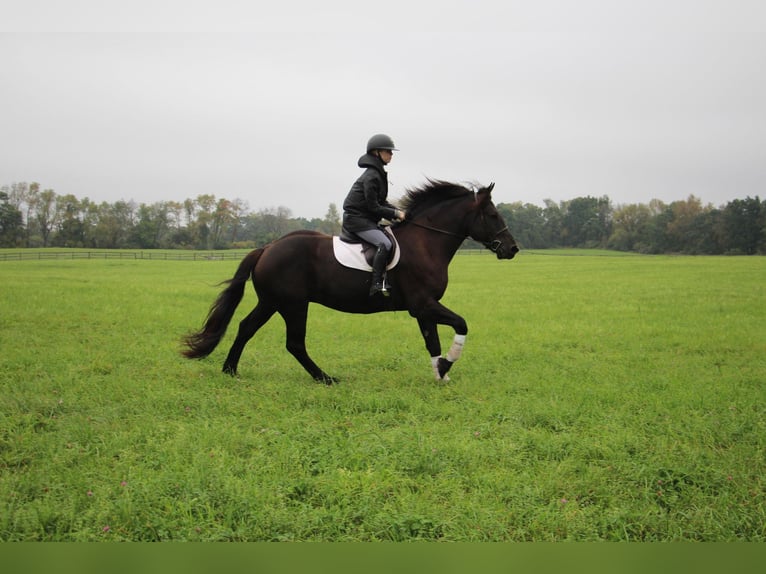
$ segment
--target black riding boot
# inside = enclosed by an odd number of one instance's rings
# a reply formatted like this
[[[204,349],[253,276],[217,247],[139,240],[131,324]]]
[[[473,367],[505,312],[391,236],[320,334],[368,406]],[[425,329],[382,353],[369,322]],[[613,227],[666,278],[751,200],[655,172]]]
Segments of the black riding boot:
[[[388,257],[388,251],[383,246],[379,246],[373,259],[372,265],[373,269],[372,276],[372,283],[369,294],[371,296],[380,293],[386,296],[389,294],[385,287],[384,279],[386,266]]]

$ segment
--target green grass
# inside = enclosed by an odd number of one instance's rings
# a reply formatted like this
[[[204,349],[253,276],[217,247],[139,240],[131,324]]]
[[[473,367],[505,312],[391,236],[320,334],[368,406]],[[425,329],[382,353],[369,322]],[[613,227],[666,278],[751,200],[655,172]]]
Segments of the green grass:
[[[0,263],[0,540],[112,541],[117,540],[440,540],[451,541],[638,540],[763,541],[766,537],[764,492],[766,427],[766,258],[611,256],[607,253],[535,252],[505,263],[488,256],[457,256],[444,303],[466,318],[470,329],[465,349],[447,384],[435,382],[416,323],[405,313],[365,316],[344,315],[313,305],[309,320],[308,350],[321,367],[344,382],[331,388],[316,384],[284,349],[284,327],[277,316],[245,348],[238,380],[219,373],[238,322],[256,302],[250,288],[221,347],[205,361],[187,361],[177,354],[180,335],[199,326],[219,286],[237,267],[233,261],[32,261]],[[453,333],[442,328],[445,351]]]

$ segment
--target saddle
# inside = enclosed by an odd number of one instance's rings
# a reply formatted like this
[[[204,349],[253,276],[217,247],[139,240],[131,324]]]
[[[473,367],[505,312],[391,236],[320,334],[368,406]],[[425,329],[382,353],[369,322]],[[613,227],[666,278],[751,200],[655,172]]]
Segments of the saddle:
[[[372,262],[377,249],[374,245],[363,241],[359,237],[343,228],[342,228],[339,236],[333,236],[333,247],[335,256],[337,260],[341,265],[352,268],[367,271],[372,271]],[[400,253],[398,243],[395,237],[388,227],[381,228],[392,241],[392,247],[388,255],[388,259],[386,269],[389,270],[394,267],[399,261]]]

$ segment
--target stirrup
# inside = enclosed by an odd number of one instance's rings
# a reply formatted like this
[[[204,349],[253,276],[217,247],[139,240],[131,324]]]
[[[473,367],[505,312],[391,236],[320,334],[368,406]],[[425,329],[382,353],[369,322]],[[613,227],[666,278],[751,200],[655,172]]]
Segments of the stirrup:
[[[380,293],[384,296],[389,296],[390,292],[384,282],[375,284],[375,283],[372,284],[369,292],[369,296],[371,297],[379,293]]]

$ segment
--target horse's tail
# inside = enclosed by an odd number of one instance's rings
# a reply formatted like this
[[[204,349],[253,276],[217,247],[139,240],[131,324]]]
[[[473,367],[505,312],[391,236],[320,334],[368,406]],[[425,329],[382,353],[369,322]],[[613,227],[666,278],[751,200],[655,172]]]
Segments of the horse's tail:
[[[216,347],[223,337],[237,307],[243,297],[245,286],[263,252],[262,247],[250,252],[241,262],[233,278],[222,283],[229,284],[218,296],[209,311],[203,327],[200,331],[192,333],[184,337],[182,341],[185,347],[181,352],[186,358],[202,358],[208,356]]]

